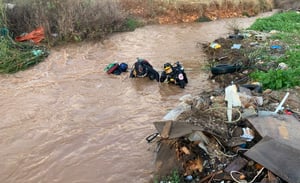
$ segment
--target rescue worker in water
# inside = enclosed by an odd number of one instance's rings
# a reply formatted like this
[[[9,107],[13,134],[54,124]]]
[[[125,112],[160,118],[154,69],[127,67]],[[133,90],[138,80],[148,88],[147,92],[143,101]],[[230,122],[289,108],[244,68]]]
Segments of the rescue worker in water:
[[[155,81],[159,82],[159,74],[147,60],[143,59],[137,58],[137,60],[134,64],[130,73],[130,78],[139,77],[147,77],[151,80],[157,80]]]
[[[164,70],[161,74],[160,81],[161,82],[167,81],[168,83],[172,83],[180,86],[180,88],[185,88],[185,87],[188,82],[188,80],[186,74],[182,65],[181,65],[178,60],[174,65],[172,65],[169,63],[165,63],[164,66]]]

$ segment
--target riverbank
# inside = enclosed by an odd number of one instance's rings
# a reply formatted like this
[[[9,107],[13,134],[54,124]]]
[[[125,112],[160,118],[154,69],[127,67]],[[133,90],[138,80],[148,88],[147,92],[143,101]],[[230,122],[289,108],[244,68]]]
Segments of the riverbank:
[[[8,3],[1,2],[0,11],[2,12],[0,18],[1,18],[0,25],[8,28],[15,37],[25,33],[28,33],[37,28],[36,26],[43,27],[45,31],[46,39],[43,41],[48,45],[55,45],[59,43],[70,42],[80,42],[86,40],[100,40],[115,32],[132,31],[136,28],[148,24],[160,24],[189,22],[214,20],[224,18],[248,16],[253,16],[259,13],[269,11],[274,8],[272,1],[268,0],[257,1],[253,0],[245,0],[241,2],[225,0],[211,1],[188,0],[162,1],[158,0],[144,1],[127,0],[117,1],[88,1],[82,0],[58,2],[54,1],[53,2],[32,0],[28,3],[19,0],[15,0]]]
[[[299,148],[296,142],[299,137],[293,129],[299,129],[300,109],[299,65],[298,44],[299,35],[296,23],[290,23],[296,26],[290,29],[281,25],[283,21],[275,21],[279,18],[285,22],[296,21],[300,18],[300,13],[292,11],[273,15],[269,18],[259,19],[247,29],[232,32],[226,37],[219,38],[208,44],[202,44],[209,62],[211,75],[209,79],[221,86],[216,90],[203,92],[199,95],[193,97],[189,96],[182,97],[180,105],[167,115],[174,117],[153,123],[161,136],[158,138],[159,148],[156,167],[158,172],[154,182],[158,180],[176,182],[195,182],[226,181],[233,182],[245,180],[250,181],[258,178],[267,181],[276,177],[288,182],[297,182],[299,173],[293,160],[287,164],[293,167],[289,178],[284,174],[290,174],[282,169],[282,164],[270,164],[260,158],[269,159],[268,144],[263,144],[258,150],[255,145],[264,143],[268,134],[275,139],[284,139],[290,148]],[[227,93],[231,87],[235,87],[236,95],[232,95],[236,106],[232,112],[232,120],[229,120],[228,107],[229,99]],[[263,70],[265,74],[272,73],[269,79],[255,80],[259,77],[249,77],[258,70]],[[270,126],[285,125],[284,120],[290,121],[284,136],[280,130],[270,128]],[[290,158],[289,150],[274,153],[284,161]],[[252,151],[260,151],[262,155],[256,154]],[[268,25],[266,30],[261,25]],[[290,75],[284,72],[291,72]],[[294,86],[290,84],[296,82]]]

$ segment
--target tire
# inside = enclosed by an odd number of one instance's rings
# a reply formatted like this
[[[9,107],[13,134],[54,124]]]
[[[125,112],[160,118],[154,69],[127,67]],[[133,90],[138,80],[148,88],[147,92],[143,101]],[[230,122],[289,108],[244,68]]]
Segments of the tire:
[[[218,75],[230,73],[233,73],[241,70],[241,66],[237,65],[219,64],[221,65],[218,65],[214,67],[211,68],[211,71],[213,75]]]
[[[261,86],[260,85],[250,84],[243,84],[245,85],[241,85],[241,87],[247,88],[251,90],[252,91],[256,92],[257,93],[262,93],[262,91],[263,91]]]

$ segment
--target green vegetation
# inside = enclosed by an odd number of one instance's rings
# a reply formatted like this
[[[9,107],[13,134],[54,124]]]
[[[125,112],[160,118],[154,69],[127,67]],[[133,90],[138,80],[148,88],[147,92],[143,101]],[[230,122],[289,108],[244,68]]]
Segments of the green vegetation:
[[[10,33],[8,29],[6,28],[7,26],[6,21],[6,17],[3,4],[1,0],[0,2],[0,50],[1,48],[0,57],[0,73],[14,73],[21,70],[24,70],[44,60],[48,55],[48,53],[45,47],[41,46],[34,45],[30,43],[24,43],[16,42],[10,37]]]
[[[162,180],[154,180],[154,183],[178,183],[182,182],[180,178],[180,173],[179,175],[178,171],[174,170],[175,171],[172,171],[171,175],[163,177],[163,178],[160,179]]]
[[[254,24],[249,27],[250,30],[267,31],[275,30],[285,32],[285,33],[300,32],[300,18],[299,14],[293,11],[289,12],[283,13],[278,13],[270,17],[266,18],[260,18],[256,20]]]
[[[125,25],[124,27],[124,31],[126,30],[130,31],[134,31],[137,27],[141,27],[142,25],[142,23],[138,21],[134,18],[127,18],[124,24]]]
[[[24,70],[42,61],[48,56],[48,52],[45,47],[41,46],[31,45],[33,44],[19,43],[15,42],[10,38],[8,34],[7,34],[0,36],[0,46],[1,50],[0,55],[0,73],[14,73],[21,70]],[[7,30],[5,29],[1,28],[3,29],[1,30]]]
[[[273,30],[280,31],[270,37],[270,42],[274,41],[279,42],[286,45],[285,52],[281,55],[276,57],[272,57],[265,52],[259,55],[262,60],[266,62],[274,61],[278,64],[280,63],[284,63],[289,67],[284,69],[278,68],[274,68],[269,70],[265,72],[257,70],[257,71],[251,74],[251,78],[258,81],[262,83],[264,88],[268,88],[276,90],[286,88],[292,88],[296,86],[300,86],[300,48],[299,44],[300,36],[300,14],[292,11],[291,12],[279,13],[267,18],[258,19],[249,29],[254,30],[268,32]]]

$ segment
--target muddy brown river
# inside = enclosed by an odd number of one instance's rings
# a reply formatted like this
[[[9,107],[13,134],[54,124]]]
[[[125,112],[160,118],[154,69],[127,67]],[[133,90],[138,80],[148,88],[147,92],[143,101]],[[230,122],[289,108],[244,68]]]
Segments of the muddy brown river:
[[[160,120],[173,108],[179,104],[179,98],[187,94],[195,95],[205,90],[209,90],[217,86],[207,80],[209,72],[202,70],[205,65],[205,56],[200,47],[196,47],[198,42],[203,43],[212,41],[219,37],[225,37],[229,34],[228,25],[233,19],[202,23],[167,25],[152,25],[137,29],[133,32],[119,33],[102,42],[92,43],[83,43],[54,48],[46,60],[31,69],[11,75],[0,75],[0,107],[0,183],[124,183],[147,183],[153,175],[155,154],[144,138],[156,131],[152,122]],[[131,66],[135,61],[136,57],[145,58],[160,72],[164,63],[179,61],[184,65],[189,82],[185,89],[181,89],[177,86],[151,81],[147,78],[129,78],[129,73],[123,73],[119,75],[108,75],[102,70],[112,61],[126,62]],[[256,18],[239,18],[235,20],[241,28],[249,27]],[[262,15],[268,16],[271,12]]]

